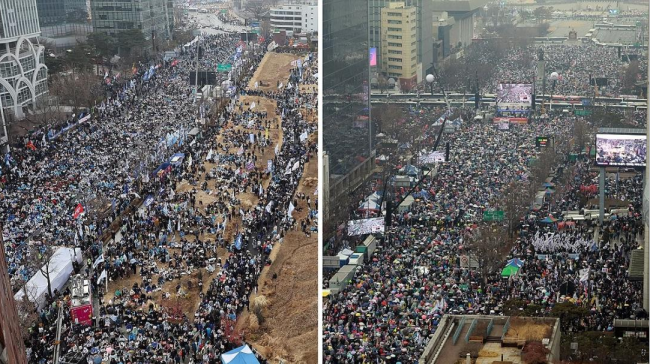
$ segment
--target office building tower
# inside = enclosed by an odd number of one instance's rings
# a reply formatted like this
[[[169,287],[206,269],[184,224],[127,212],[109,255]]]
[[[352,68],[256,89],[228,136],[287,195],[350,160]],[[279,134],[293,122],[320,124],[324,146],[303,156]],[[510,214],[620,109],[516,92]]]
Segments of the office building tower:
[[[18,119],[22,118],[27,108],[34,106],[39,98],[47,93],[47,68],[44,63],[44,47],[38,43],[37,37],[40,33],[36,0],[0,0],[0,102],[5,112],[10,112]]]
[[[92,23],[94,31],[104,32],[112,35],[116,35],[120,32],[133,29],[137,29],[141,30],[145,38],[150,41],[154,38],[159,37],[163,39],[169,38],[173,29],[173,2],[169,0],[133,0],[129,1],[117,0],[93,0],[91,3]]]
[[[368,0],[323,0],[322,30],[323,36],[323,136],[328,172],[324,179],[324,188],[328,197],[324,203],[324,216],[327,221],[337,206],[330,206],[329,201],[341,201],[340,196],[358,187],[367,177],[374,166],[374,137],[370,111],[369,84],[370,69],[368,39]]]

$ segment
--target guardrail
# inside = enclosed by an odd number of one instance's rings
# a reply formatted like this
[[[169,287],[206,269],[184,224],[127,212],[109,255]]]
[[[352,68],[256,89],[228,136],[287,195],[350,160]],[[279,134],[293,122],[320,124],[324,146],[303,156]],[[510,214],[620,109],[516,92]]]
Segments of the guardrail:
[[[492,318],[489,323],[486,332],[486,337],[490,337],[489,336],[493,328],[494,324],[494,319]]]
[[[506,323],[503,328],[503,333],[501,339],[502,343],[508,331],[510,324],[510,318],[509,316],[506,322]]]
[[[456,331],[453,336],[453,345],[455,345],[457,341],[464,326],[466,319],[465,317],[462,317],[456,330]]]
[[[472,322],[470,327],[465,337],[465,341],[466,343],[469,342],[469,339],[476,326],[478,322],[478,319],[475,318]]]

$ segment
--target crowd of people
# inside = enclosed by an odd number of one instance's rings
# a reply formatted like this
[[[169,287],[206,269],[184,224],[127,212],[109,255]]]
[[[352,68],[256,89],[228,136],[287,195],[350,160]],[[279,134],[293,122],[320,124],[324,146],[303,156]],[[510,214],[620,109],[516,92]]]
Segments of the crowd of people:
[[[599,226],[597,220],[579,221],[563,221],[563,211],[579,211],[594,207],[596,172],[592,171],[593,159],[586,156],[574,160],[562,155],[547,173],[551,176],[538,187],[559,185],[556,191],[548,188],[543,201],[521,216],[512,239],[503,234],[501,246],[513,241],[499,266],[504,268],[508,259],[517,258],[524,263],[518,273],[509,277],[501,276],[501,269],[495,269],[486,276],[481,269],[470,269],[460,263],[461,255],[472,254],[471,240],[485,227],[484,211],[506,210],[507,189],[514,182],[522,193],[543,151],[534,145],[536,136],[543,135],[559,139],[572,134],[573,124],[580,118],[565,114],[555,114],[547,119],[531,119],[529,124],[513,125],[507,130],[469,118],[453,134],[443,134],[442,145],[449,140],[451,157],[448,162],[439,164],[434,177],[419,175],[423,180],[413,193],[415,199],[408,210],[393,213],[391,226],[387,227],[380,247],[365,264],[359,266],[352,278],[339,293],[330,295],[324,303],[324,331],[323,352],[325,363],[377,362],[390,363],[417,361],[444,314],[501,314],[509,301],[517,299],[534,308],[538,316],[550,315],[558,302],[571,302],[587,309],[591,314],[578,320],[564,323],[570,331],[612,331],[614,318],[629,318],[641,311],[641,282],[628,280],[627,271],[631,251],[638,248],[642,225],[640,213],[642,187],[639,176],[621,180],[608,177],[608,196],[626,201],[625,212]],[[373,178],[357,196],[364,197],[375,189],[381,196],[384,183]],[[407,194],[408,188],[397,188],[395,196],[387,195],[395,205]],[[361,237],[344,237],[342,247],[352,248]],[[409,162],[393,160],[386,169]],[[352,218],[363,218],[355,207]],[[564,145],[556,145],[557,149],[569,154]],[[329,273],[322,284],[327,289]]]
[[[294,196],[306,163],[317,155],[317,146],[307,137],[315,131],[317,124],[306,120],[316,115],[316,93],[302,93],[299,86],[311,82],[318,66],[314,55],[310,54],[290,72],[294,87],[279,87],[274,91],[262,92],[247,85],[264,55],[264,45],[242,52],[243,45],[235,34],[205,36],[183,48],[175,61],[138,65],[132,77],[119,85],[111,84],[112,96],[96,108],[89,118],[77,117],[61,131],[36,130],[4,157],[1,169],[3,237],[14,291],[22,287],[36,271],[29,263],[32,245],[42,241],[53,246],[80,246],[85,254],[85,266],[75,264],[75,273],[86,273],[98,303],[94,314],[99,324],[88,327],[71,322],[69,308],[70,286],[48,296],[26,341],[30,363],[50,363],[53,355],[58,307],[64,304],[62,355],[80,355],[93,363],[214,363],[241,338],[231,337],[235,320],[249,305],[249,296],[257,290],[257,279],[274,246],[282,242],[287,230],[301,227],[306,234],[316,231],[317,204],[308,196]],[[229,82],[230,97],[222,109],[215,110],[196,103],[188,78],[195,69],[199,44],[202,48],[201,68],[232,62],[241,72],[219,74],[218,83]],[[188,292],[199,296],[193,316],[173,311],[160,305],[161,300],[187,297]],[[249,93],[274,101],[277,118],[242,99]],[[291,213],[298,204],[297,198],[308,199],[309,218],[296,222]],[[113,292],[105,292],[110,282],[133,281]],[[272,140],[269,131],[282,135],[281,140]],[[242,200],[241,195],[255,196],[255,200]],[[217,254],[221,247],[228,252],[225,256]],[[271,160],[261,160],[271,152]]]
[[[602,46],[590,43],[574,44],[533,44],[529,45],[507,44],[507,45],[486,42],[470,46],[465,52],[465,55],[458,64],[452,65],[449,70],[443,69],[441,72],[443,79],[433,81],[446,89],[459,92],[472,90],[477,77],[481,94],[497,94],[499,84],[534,84],[537,76],[538,52],[543,51],[547,78],[553,72],[557,72],[558,80],[546,79],[546,95],[580,96],[593,97],[596,93],[600,96],[618,97],[631,92],[623,92],[623,80],[629,61],[625,56],[629,55],[637,58],[641,72],[646,69],[647,60],[642,49],[629,48],[622,49],[620,57],[618,48]],[[596,78],[607,78],[607,85],[594,88],[593,83]],[[475,75],[467,70],[473,69],[481,70]],[[539,95],[544,91],[539,88],[535,91]],[[597,58],[599,62],[592,62]]]

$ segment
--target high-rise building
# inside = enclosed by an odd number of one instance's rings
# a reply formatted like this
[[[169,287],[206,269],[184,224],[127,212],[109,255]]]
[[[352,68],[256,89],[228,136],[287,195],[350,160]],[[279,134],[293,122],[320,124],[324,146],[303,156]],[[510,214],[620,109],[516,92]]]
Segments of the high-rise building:
[[[47,93],[47,68],[44,63],[44,47],[39,44],[37,38],[40,33],[36,0],[0,0],[0,102],[2,108],[13,113],[19,119],[24,116],[24,109],[34,105],[40,97]]]
[[[26,353],[25,347],[22,338],[21,330],[17,314],[16,306],[8,273],[6,259],[4,252],[4,244],[0,233],[0,364],[27,364]]]
[[[74,46],[79,41],[84,41],[86,35],[92,31],[90,20],[90,14],[86,0],[36,0],[37,4],[41,31],[41,37],[51,44],[58,48]]]
[[[329,198],[324,203],[324,214],[326,221],[336,206],[330,206],[330,201],[341,201],[340,196],[356,187],[365,180],[374,166],[374,129],[371,122],[369,90],[370,84],[369,48],[368,43],[368,0],[324,0],[322,4],[323,62],[323,129],[324,151],[327,155],[328,165],[326,169],[330,172],[324,178],[324,188],[328,190]]]
[[[417,20],[417,46],[418,62],[423,65],[423,73],[429,73],[431,69],[433,61],[433,52],[435,40],[433,30],[433,0],[369,0],[369,41],[370,47],[377,48],[378,64],[381,64],[381,44],[382,40],[381,33],[381,9],[386,7],[392,2],[403,2],[405,6],[411,6],[416,8]]]
[[[270,9],[270,24],[271,28],[287,31],[307,33],[318,32],[318,7],[314,5],[307,5],[299,4],[297,5],[284,5]]]
[[[166,38],[170,37],[173,29],[173,1],[169,0],[135,0],[131,1],[115,0],[93,0],[91,3],[92,23],[94,31],[98,31],[107,33],[111,35],[115,35],[122,31],[134,29],[140,29],[147,40],[151,40],[154,37],[159,37]]]
[[[401,89],[412,89],[417,83],[422,81],[422,64],[418,62],[417,50],[417,19],[416,8],[412,6],[407,6],[403,3],[397,2],[392,2],[386,7],[382,9],[381,18],[381,29],[382,33],[381,54],[382,73],[386,74],[390,78],[398,79],[400,83]]]

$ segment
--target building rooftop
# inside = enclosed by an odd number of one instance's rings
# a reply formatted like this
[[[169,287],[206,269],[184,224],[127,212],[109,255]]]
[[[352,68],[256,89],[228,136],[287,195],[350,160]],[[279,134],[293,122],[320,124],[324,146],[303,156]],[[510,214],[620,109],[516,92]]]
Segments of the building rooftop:
[[[433,1],[433,11],[438,12],[442,11],[453,12],[467,12],[474,11],[484,6],[488,3],[488,0],[443,0],[441,1]]]
[[[551,318],[516,317],[472,315],[465,316],[451,315],[445,315],[419,361],[420,364],[452,364],[465,363],[466,357],[469,352],[473,364],[491,364],[495,362],[507,362],[515,364],[524,363],[521,357],[524,346],[529,342],[540,342],[551,351],[550,356],[559,355],[559,344],[560,340],[559,319]]]

